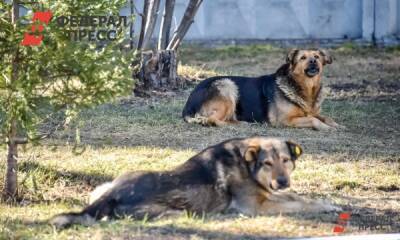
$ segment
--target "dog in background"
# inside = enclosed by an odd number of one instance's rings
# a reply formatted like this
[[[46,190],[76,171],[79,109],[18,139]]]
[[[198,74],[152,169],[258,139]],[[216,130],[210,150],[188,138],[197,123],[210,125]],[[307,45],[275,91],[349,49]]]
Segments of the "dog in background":
[[[189,97],[183,110],[182,116],[186,122],[220,126],[229,123],[234,123],[238,121],[257,122],[268,122],[274,126],[284,126],[304,128],[312,128],[316,130],[325,130],[338,128],[340,126],[333,120],[320,114],[321,105],[323,100],[323,90],[321,81],[324,66],[332,63],[332,57],[324,50],[295,50],[289,52],[285,63],[273,74],[255,78],[232,76],[213,77],[205,80],[198,84]]]
[[[163,172],[144,172],[128,173],[117,178],[112,183],[107,183],[94,191],[96,197],[91,199],[91,203],[80,212],[60,214],[51,219],[50,223],[60,228],[69,226],[73,224],[89,224],[104,217],[117,218],[123,216],[131,216],[135,218],[152,218],[175,213],[180,210],[185,210],[198,213],[216,213],[232,210],[251,215],[277,213],[335,211],[336,207],[321,202],[305,200],[294,194],[284,193],[278,191],[290,187],[290,174],[295,168],[296,161],[302,153],[301,146],[291,141],[285,141],[273,138],[253,137],[254,138],[235,139],[229,140],[208,148],[196,155],[174,170]]]

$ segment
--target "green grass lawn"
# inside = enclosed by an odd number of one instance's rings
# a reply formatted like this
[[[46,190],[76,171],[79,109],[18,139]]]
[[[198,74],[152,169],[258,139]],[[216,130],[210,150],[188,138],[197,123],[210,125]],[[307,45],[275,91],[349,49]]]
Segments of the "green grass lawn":
[[[16,205],[0,204],[0,239],[18,238],[51,239],[258,239],[270,237],[322,236],[331,235],[338,214],[303,214],[249,217],[235,214],[194,216],[183,212],[181,216],[148,221],[144,219],[127,219],[100,222],[90,227],[76,226],[64,231],[57,231],[43,222],[54,214],[69,210],[80,210],[87,202],[89,193],[94,187],[127,171],[144,170],[165,170],[174,168],[204,148],[229,138],[262,135],[294,139],[302,145],[305,153],[300,159],[294,173],[292,190],[307,197],[327,199],[352,212],[354,217],[387,215],[396,216],[400,215],[400,51],[393,49],[356,48],[348,46],[333,50],[335,62],[326,69],[324,82],[329,95],[323,106],[323,112],[348,128],[339,131],[319,132],[306,129],[273,128],[263,124],[242,123],[238,125],[217,128],[186,124],[180,118],[181,111],[190,90],[144,99],[129,97],[82,112],[79,119],[82,146],[74,148],[74,131],[68,129],[58,132],[40,146],[20,147],[19,172],[20,191],[24,199]],[[181,75],[196,80],[217,74],[232,74],[253,76],[274,72],[285,58],[285,50],[269,46],[256,45],[243,47],[228,47],[213,49],[186,47],[180,51],[181,63],[179,71]],[[370,230],[361,230],[356,226],[350,226],[345,232],[356,234],[377,232]],[[400,232],[400,221],[397,227],[387,228],[379,232]],[[5,161],[0,161],[0,174],[4,175]],[[1,146],[0,155],[4,160],[6,148]],[[0,179],[0,188],[5,183]]]

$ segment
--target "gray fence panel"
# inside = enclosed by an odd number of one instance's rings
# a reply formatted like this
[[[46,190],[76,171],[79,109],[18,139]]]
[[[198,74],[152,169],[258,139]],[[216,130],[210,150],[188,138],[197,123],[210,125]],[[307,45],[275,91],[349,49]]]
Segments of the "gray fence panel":
[[[398,38],[400,34],[400,0],[204,0],[186,37],[187,40],[198,40],[202,41],[215,40],[240,39],[270,40],[311,39],[362,39],[366,41],[371,41],[374,35],[377,40]],[[173,27],[177,27],[187,6],[188,0],[176,0],[176,4],[173,23]],[[158,28],[161,18],[164,1],[162,1],[156,30],[154,38],[158,37]],[[142,12],[143,0],[136,0],[135,4],[138,10]],[[129,6],[121,10],[122,15],[129,15]],[[139,29],[140,16],[138,18],[135,29]]]

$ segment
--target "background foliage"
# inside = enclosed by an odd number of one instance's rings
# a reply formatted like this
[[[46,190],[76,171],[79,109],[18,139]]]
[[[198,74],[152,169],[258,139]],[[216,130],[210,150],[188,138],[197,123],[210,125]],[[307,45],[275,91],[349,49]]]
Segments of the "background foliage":
[[[88,15],[119,15],[118,11],[127,2],[120,0],[101,0],[67,1],[62,0],[40,1],[40,4],[27,5],[27,9],[33,9],[25,16],[20,16],[15,29],[11,23],[11,3],[0,2],[0,63],[0,126],[2,135],[6,135],[10,127],[10,119],[17,119],[19,134],[34,139],[40,134],[36,131],[38,124],[55,118],[50,114],[61,110],[69,116],[74,116],[82,108],[106,102],[118,96],[128,93],[132,90],[133,83],[130,66],[134,56],[131,52],[120,49],[124,39],[124,28],[118,40],[101,45],[97,42],[72,41],[65,35],[65,29],[57,25],[53,19],[43,32],[44,40],[40,46],[20,46],[24,33],[30,29],[32,16],[32,12],[51,10],[53,17],[73,15],[77,16]],[[15,58],[18,65],[18,78],[11,82],[12,63]],[[2,137],[3,142],[6,137]]]

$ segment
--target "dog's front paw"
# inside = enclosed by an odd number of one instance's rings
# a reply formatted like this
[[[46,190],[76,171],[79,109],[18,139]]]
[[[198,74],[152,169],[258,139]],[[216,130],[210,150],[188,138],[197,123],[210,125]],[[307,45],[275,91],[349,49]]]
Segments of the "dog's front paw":
[[[342,126],[330,118],[326,117],[324,117],[322,121],[327,125],[336,129],[342,129]]]
[[[327,120],[325,123],[330,126],[335,128],[339,128],[337,127],[341,126],[332,120]]]
[[[330,126],[326,124],[322,124],[317,127],[315,127],[316,130],[321,131],[334,131],[338,130],[334,127]]]

